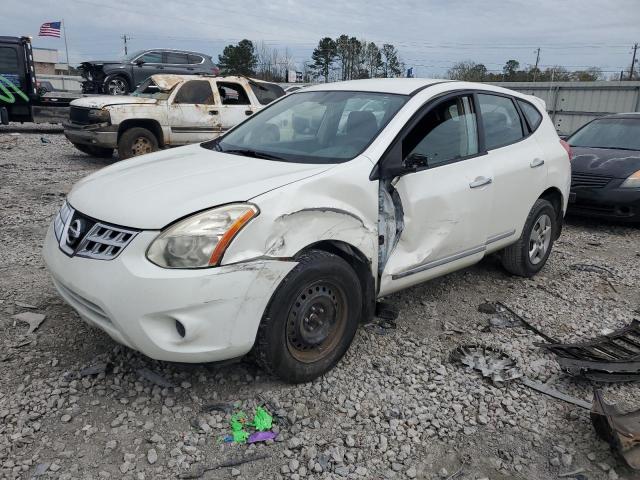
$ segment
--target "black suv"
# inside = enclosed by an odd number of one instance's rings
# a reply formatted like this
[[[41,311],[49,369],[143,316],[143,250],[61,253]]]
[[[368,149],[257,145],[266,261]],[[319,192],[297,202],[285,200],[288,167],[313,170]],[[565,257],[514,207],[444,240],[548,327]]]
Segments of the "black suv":
[[[162,49],[150,49],[136,52],[119,61],[89,61],[81,63],[79,67],[85,80],[82,85],[83,93],[125,95],[135,90],[136,87],[150,76],[156,74],[218,74],[218,68],[214,65],[210,56],[196,52]]]

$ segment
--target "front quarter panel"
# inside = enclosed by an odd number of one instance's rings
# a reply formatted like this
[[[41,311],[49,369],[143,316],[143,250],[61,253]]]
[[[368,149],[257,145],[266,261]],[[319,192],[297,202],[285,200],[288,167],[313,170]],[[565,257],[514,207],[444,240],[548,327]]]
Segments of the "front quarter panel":
[[[259,207],[261,213],[245,227],[232,242],[223,259],[223,265],[246,261],[257,258],[292,258],[303,249],[318,242],[329,240],[344,242],[357,249],[367,257],[375,273],[377,266],[377,194],[378,182],[367,179],[373,164],[368,158],[361,156],[351,161],[338,165],[322,173],[255,197],[250,201]]]

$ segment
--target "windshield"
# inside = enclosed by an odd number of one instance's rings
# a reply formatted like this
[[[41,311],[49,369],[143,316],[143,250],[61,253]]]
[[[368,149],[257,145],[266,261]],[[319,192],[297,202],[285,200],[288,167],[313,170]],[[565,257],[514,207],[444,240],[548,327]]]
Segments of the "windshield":
[[[165,100],[169,97],[171,90],[161,90],[155,83],[151,76],[145,80],[145,81],[141,83],[131,95],[136,97],[151,98],[159,100]]]
[[[408,96],[391,94],[344,91],[317,91],[291,94],[255,115],[221,138],[204,144],[203,147],[240,155],[300,163],[340,163],[354,158],[367,147],[407,100]]]
[[[640,150],[640,118],[636,119],[630,118],[612,118],[596,120],[588,124],[568,139],[570,146],[632,150]]]
[[[144,53],[144,50],[139,50],[141,51],[136,51],[132,53],[122,57],[122,60],[126,62],[130,62],[143,53]]]

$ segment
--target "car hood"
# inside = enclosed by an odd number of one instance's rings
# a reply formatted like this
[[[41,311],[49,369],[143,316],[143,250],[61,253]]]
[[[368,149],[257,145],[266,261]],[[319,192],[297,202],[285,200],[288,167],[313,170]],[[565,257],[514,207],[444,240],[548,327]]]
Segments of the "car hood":
[[[80,66],[83,67],[99,66],[111,64],[122,64],[123,62],[115,60],[89,60],[91,61],[86,61],[81,63]]]
[[[636,171],[640,170],[640,151],[597,148],[581,147],[572,147],[573,154],[573,158],[571,163],[573,172],[587,173],[610,176],[616,178],[626,178]]]
[[[151,98],[139,97],[128,95],[119,96],[109,95],[100,95],[96,96],[82,97],[71,102],[71,106],[87,108],[102,108],[106,106],[117,105],[150,104],[156,104],[158,100]]]
[[[160,229],[180,218],[201,210],[232,202],[247,201],[266,192],[328,170],[333,165],[301,164],[259,159],[211,151],[196,144],[150,154],[124,161],[105,168],[85,178],[76,184],[67,197],[72,207],[89,216],[102,221],[132,228],[153,230]]]

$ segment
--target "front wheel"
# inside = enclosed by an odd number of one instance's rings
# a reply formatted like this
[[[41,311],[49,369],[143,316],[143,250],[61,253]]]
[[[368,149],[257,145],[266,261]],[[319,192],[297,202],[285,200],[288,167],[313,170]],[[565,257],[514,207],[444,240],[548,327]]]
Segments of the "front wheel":
[[[530,211],[520,238],[516,243],[504,249],[501,260],[505,269],[512,274],[525,277],[532,277],[542,269],[550,255],[558,227],[556,211],[551,203],[544,199],[538,199]]]
[[[122,76],[116,75],[117,76],[110,77],[105,80],[104,87],[104,93],[111,95],[128,95],[130,92],[130,86],[128,80]]]
[[[310,381],[322,375],[333,368],[347,351],[355,334],[362,312],[362,294],[358,277],[348,263],[336,255],[324,251],[312,250],[298,257],[298,263],[282,282],[272,297],[261,321],[253,351],[256,360],[267,371],[288,382],[297,383]]]
[[[122,133],[118,142],[118,155],[121,160],[157,151],[159,148],[158,140],[152,132],[144,128],[139,127],[135,127],[127,130]]]

